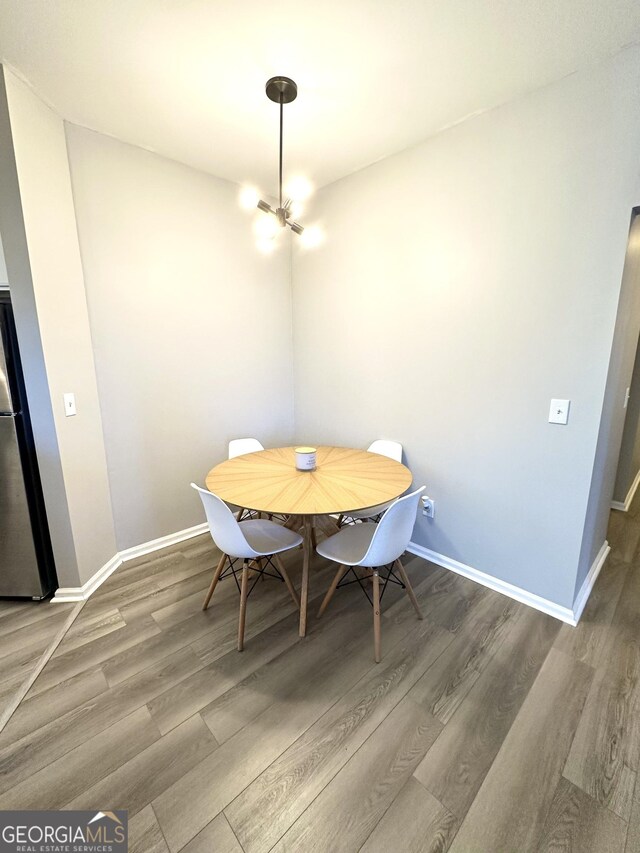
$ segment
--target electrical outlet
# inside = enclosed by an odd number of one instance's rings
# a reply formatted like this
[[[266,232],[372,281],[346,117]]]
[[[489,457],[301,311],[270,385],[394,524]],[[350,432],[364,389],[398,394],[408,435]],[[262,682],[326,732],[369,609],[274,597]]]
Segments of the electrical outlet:
[[[66,417],[75,416],[76,414],[76,410],[75,393],[64,393],[64,409]]]
[[[431,518],[435,518],[435,501],[426,495],[421,498],[422,506],[422,515]]]
[[[562,399],[552,399],[551,402],[548,419],[549,423],[565,425],[568,423],[570,400]]]

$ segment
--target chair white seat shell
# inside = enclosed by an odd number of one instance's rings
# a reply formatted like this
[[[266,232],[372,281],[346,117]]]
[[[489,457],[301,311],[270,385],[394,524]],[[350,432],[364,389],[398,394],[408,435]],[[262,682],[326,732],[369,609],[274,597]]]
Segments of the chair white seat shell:
[[[321,542],[316,549],[321,556],[344,565],[350,566],[359,565],[370,546],[373,535],[377,529],[378,525],[356,524],[358,525],[348,525],[341,529],[339,533],[333,535]]]
[[[234,560],[243,560],[238,637],[238,650],[242,651],[244,644],[244,630],[247,598],[250,591],[248,587],[249,572],[254,571],[264,576],[265,565],[270,565],[285,583],[296,606],[300,607],[299,598],[279,555],[302,544],[303,538],[297,533],[266,519],[250,519],[239,523],[224,501],[214,494],[191,483],[192,488],[198,492],[202,501],[212,539],[222,554],[203,604],[203,610],[207,609],[214,591],[228,561],[231,572],[235,575]]]
[[[302,536],[278,524],[265,519],[249,519],[239,523],[242,532],[249,545],[254,552],[251,556],[277,554],[298,547],[302,541]]]
[[[403,448],[401,443],[396,441],[383,439],[379,439],[372,442],[368,448],[368,452],[380,454],[392,459],[398,462],[402,462],[402,456]]]
[[[319,610],[318,616],[322,615],[344,575],[360,567],[366,570],[365,577],[371,578],[373,590],[374,628],[374,649],[376,663],[381,660],[380,585],[380,570],[386,585],[392,577],[404,586],[419,618],[423,618],[408,577],[400,559],[411,539],[420,495],[425,490],[424,486],[409,494],[396,499],[384,513],[378,524],[360,524],[347,526],[318,545],[316,549],[320,555],[340,565]],[[394,568],[399,572],[400,580],[396,578]]]
[[[264,447],[261,442],[254,438],[241,438],[229,441],[228,446],[228,458],[231,459],[241,455],[245,455],[249,453],[263,451]]]
[[[254,438],[249,437],[230,440],[228,444],[228,459],[232,459],[244,455],[264,450],[264,447],[260,441]],[[253,517],[257,513],[239,506],[237,509],[237,520],[240,521],[246,513],[248,517]]]
[[[366,520],[371,518],[375,518],[382,514],[391,504],[389,503],[384,503],[361,510],[351,511],[348,516],[349,518]]]
[[[402,461],[403,448],[401,443],[392,440],[378,439],[371,443],[367,450],[372,453],[383,455],[398,462]],[[365,519],[375,518],[383,513],[392,503],[387,501],[386,503],[355,511],[348,513],[348,517],[354,519]]]

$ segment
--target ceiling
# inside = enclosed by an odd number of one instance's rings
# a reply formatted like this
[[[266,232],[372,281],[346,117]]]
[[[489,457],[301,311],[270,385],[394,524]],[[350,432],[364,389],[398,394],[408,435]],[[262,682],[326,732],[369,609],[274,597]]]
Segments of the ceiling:
[[[611,54],[640,39],[640,3],[634,0],[321,0],[313,3],[305,0],[134,0],[2,0],[0,7],[0,56],[66,119],[240,183],[251,182],[265,192],[273,192],[276,186],[278,109],[263,93],[266,80],[277,73],[292,76],[300,86],[298,100],[285,108],[285,175],[302,171],[319,187],[416,143],[444,127],[537,88]]]

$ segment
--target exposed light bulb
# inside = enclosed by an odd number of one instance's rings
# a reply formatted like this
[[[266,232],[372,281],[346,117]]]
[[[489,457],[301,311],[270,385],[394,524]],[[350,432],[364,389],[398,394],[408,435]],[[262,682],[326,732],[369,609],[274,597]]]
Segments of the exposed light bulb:
[[[253,187],[248,186],[242,188],[239,195],[239,199],[240,205],[243,209],[248,210],[255,208],[260,200],[260,196],[257,190]]]
[[[292,217],[296,219],[303,215],[303,206],[300,201],[292,200],[292,201],[289,207],[290,212]]]
[[[305,227],[304,232],[300,235],[300,239],[304,247],[309,249],[319,246],[324,240],[324,231],[318,226]]]
[[[258,249],[261,253],[266,255],[271,254],[274,250],[276,246],[276,242],[274,239],[266,238],[262,237],[257,240],[256,244]]]
[[[297,176],[289,180],[286,186],[286,195],[294,201],[301,202],[306,200],[313,193],[313,187],[309,180],[301,176]]]
[[[272,240],[275,236],[279,228],[276,218],[271,214],[260,214],[254,224],[254,232],[258,238],[263,239]]]

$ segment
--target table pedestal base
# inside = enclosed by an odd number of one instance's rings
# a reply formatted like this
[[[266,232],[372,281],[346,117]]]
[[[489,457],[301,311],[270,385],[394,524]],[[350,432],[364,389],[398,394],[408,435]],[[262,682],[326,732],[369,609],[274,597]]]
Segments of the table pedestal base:
[[[325,515],[320,516],[307,515],[303,516],[290,516],[284,526],[290,529],[299,530],[303,537],[303,564],[301,584],[299,628],[299,637],[306,636],[307,613],[310,565],[312,554],[317,544],[316,535],[316,529],[320,528],[328,537],[339,532],[340,528],[332,517]]]
[[[306,634],[309,573],[310,560],[311,556],[314,518],[313,516],[304,516],[303,541],[303,562],[300,603],[299,636],[303,638]]]

